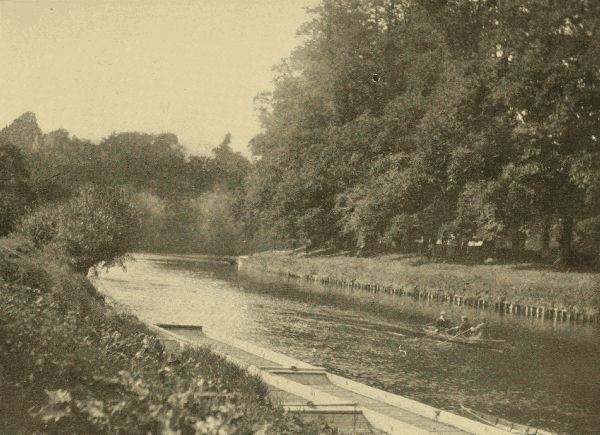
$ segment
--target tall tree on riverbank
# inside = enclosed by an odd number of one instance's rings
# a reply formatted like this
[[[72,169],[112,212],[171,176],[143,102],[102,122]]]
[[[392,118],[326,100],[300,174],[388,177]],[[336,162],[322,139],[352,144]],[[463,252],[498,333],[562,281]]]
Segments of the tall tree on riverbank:
[[[561,223],[561,261],[570,263],[573,223],[578,219],[598,215],[599,180],[598,56],[599,7],[596,1],[570,0],[557,4],[548,0],[507,1],[349,0],[325,0],[312,11],[314,18],[301,29],[306,41],[279,66],[273,94],[259,98],[263,131],[251,143],[260,168],[249,182],[247,205],[260,205],[263,211],[254,217],[292,237],[377,249],[382,245],[410,244],[419,236],[430,243],[452,236],[467,240],[474,237],[492,241],[502,237],[511,240],[514,255],[520,255],[528,229],[557,220]]]
[[[495,115],[510,122],[514,151],[512,160],[504,175],[514,183],[533,193],[528,209],[536,216],[553,216],[561,222],[560,249],[561,261],[568,265],[572,259],[571,245],[574,220],[596,214],[600,211],[595,193],[598,188],[597,163],[600,151],[597,141],[600,134],[600,90],[599,57],[600,5],[596,2],[573,0],[558,3],[540,0],[503,2],[493,9],[493,28],[489,31],[488,42],[497,60],[496,70],[501,79],[496,81],[491,98],[504,109]]]

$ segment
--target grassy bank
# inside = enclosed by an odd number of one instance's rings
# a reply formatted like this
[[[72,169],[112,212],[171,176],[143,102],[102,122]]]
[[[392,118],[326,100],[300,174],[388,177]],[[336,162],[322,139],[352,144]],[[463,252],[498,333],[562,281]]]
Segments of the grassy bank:
[[[190,434],[199,433],[319,433],[324,429],[313,424],[309,425],[285,413],[269,400],[266,387],[260,380],[205,349],[189,350],[171,357],[152,333],[134,317],[123,313],[106,304],[87,278],[74,272],[54,255],[41,253],[22,240],[0,239],[0,398],[0,434],[56,433]]]
[[[255,254],[244,261],[251,267],[277,273],[286,274],[290,273],[300,276],[315,275],[349,281],[355,280],[364,283],[401,287],[421,291],[435,291],[472,298],[479,298],[491,301],[506,300],[516,304],[563,308],[576,310],[590,315],[600,312],[600,274],[591,273],[563,272],[540,268],[536,265],[526,264],[470,265],[426,262],[420,257],[411,256],[387,255],[370,258],[359,258],[342,255],[315,255],[309,256],[284,251]]]

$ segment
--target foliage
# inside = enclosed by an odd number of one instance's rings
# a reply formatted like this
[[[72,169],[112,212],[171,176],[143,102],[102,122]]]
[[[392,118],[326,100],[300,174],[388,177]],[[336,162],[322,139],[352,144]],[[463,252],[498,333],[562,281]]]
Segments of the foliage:
[[[15,223],[24,212],[31,197],[31,192],[29,186],[29,174],[25,167],[22,155],[17,147],[8,143],[3,144],[0,140],[0,236],[5,235],[12,230]]]
[[[37,123],[37,120],[35,114],[31,112],[25,112],[9,125],[0,130],[0,142],[10,143],[16,146],[23,152],[30,152],[38,147],[42,134],[42,132]]]
[[[95,144],[90,141],[73,136],[63,129],[42,133],[33,114],[26,113],[0,132],[0,140],[16,139],[19,145],[2,152],[2,166],[10,169],[11,173],[4,174],[0,198],[4,206],[0,215],[0,234],[9,232],[24,211],[25,205],[38,207],[36,214],[25,219],[23,228],[37,245],[45,244],[56,238],[58,229],[58,214],[64,209],[55,204],[67,202],[90,184],[101,187],[118,186],[128,193],[144,223],[140,228],[140,242],[136,247],[161,251],[201,251],[205,253],[236,253],[241,249],[238,233],[241,197],[251,165],[247,158],[231,149],[231,135],[227,134],[221,144],[213,149],[211,156],[187,156],[177,137],[173,133],[151,134],[132,132],[114,133]],[[205,199],[217,208],[212,214],[200,205]],[[222,234],[223,243],[219,242],[215,231],[234,231],[230,238]],[[211,201],[211,192],[224,201]],[[226,225],[218,228],[220,219]]]
[[[244,179],[248,174],[250,167],[250,162],[238,152],[234,152],[230,146],[232,136],[228,133],[221,144],[217,147],[213,149],[214,159],[209,161],[209,171],[211,174],[212,187],[227,191],[236,191],[242,188]]]
[[[208,254],[227,255],[236,255],[243,251],[243,238],[241,225],[236,215],[237,199],[233,192],[218,190],[200,194],[196,197],[185,199],[168,200],[146,193],[136,193],[133,197],[134,206],[141,221],[139,241],[135,248],[147,251],[164,252],[200,252]]]
[[[139,223],[137,215],[123,191],[115,187],[97,187],[91,186],[82,189],[77,195],[66,202],[43,207],[24,218],[17,228],[17,232],[26,237],[39,247],[49,246],[53,250],[66,256],[68,262],[75,270],[83,272],[101,263],[107,266],[120,261],[135,245]]]
[[[246,218],[254,229],[262,225],[277,229],[282,237],[365,247],[389,246],[422,237],[430,247],[441,237],[478,238],[493,242],[509,237],[516,256],[523,248],[526,234],[548,222],[561,223],[560,254],[564,264],[571,262],[574,222],[599,215],[600,131],[598,56],[599,3],[573,0],[556,3],[548,0],[466,1],[439,2],[424,0],[323,0],[311,11],[312,19],[300,30],[305,42],[278,66],[274,92],[257,97],[263,129],[251,142],[253,152],[259,159],[247,189]]]

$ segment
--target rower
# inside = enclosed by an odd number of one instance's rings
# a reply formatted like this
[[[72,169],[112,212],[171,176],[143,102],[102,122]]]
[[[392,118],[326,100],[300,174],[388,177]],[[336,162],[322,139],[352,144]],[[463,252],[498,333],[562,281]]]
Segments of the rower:
[[[466,332],[471,330],[472,326],[467,317],[467,316],[462,315],[464,316],[461,316],[461,323],[458,327],[459,334],[460,333],[466,333]]]
[[[445,314],[446,314],[443,310],[440,314],[440,316],[436,322],[436,327],[438,331],[447,329],[450,327],[450,323],[448,319],[445,318]]]
[[[455,335],[463,335],[467,336],[474,332],[474,329],[472,325],[469,321],[467,317],[467,316],[462,315],[464,316],[461,316],[461,323],[457,326],[449,329],[448,332],[454,332],[458,333]]]

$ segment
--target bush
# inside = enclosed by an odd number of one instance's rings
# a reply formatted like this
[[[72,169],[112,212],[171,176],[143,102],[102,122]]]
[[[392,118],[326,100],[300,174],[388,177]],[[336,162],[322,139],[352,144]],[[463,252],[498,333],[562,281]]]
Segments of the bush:
[[[102,263],[108,267],[122,260],[123,256],[135,246],[139,225],[139,220],[125,193],[117,187],[99,187],[91,186],[82,189],[76,196],[64,203],[48,206],[40,209],[23,219],[17,228],[17,232],[30,240],[38,247],[50,247],[59,253],[64,254],[72,268],[79,272],[86,272],[89,268]]]
[[[33,243],[37,248],[45,246],[58,238],[58,226],[60,211],[59,206],[41,208],[23,218],[18,225],[16,231],[21,235],[25,237]]]

